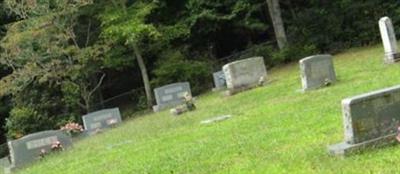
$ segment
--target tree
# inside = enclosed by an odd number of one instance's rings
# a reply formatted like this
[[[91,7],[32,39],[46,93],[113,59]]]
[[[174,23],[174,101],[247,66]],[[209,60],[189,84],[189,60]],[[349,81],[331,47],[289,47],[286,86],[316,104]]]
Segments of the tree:
[[[268,5],[268,9],[273,25],[277,42],[280,49],[282,49],[287,46],[287,39],[284,26],[281,15],[281,11],[279,3],[279,0],[266,0]]]
[[[56,0],[52,1],[28,1],[28,3],[21,3],[17,0],[6,0],[5,3],[11,11],[19,16],[21,20],[9,25],[6,36],[2,39],[1,44],[3,51],[1,55],[0,63],[10,68],[13,72],[0,80],[0,96],[8,95],[12,96],[13,106],[10,117],[7,121],[8,136],[14,138],[37,131],[56,128],[65,121],[76,120],[83,110],[88,113],[91,109],[91,103],[93,94],[100,86],[104,78],[101,72],[101,66],[103,62],[102,53],[108,48],[95,42],[94,28],[89,20],[86,24],[79,20],[82,14],[79,13],[81,8],[91,3],[85,0],[67,1]],[[80,33],[80,27],[86,28]]]
[[[149,38],[152,39],[158,37],[159,33],[155,27],[151,24],[146,24],[146,19],[147,17],[155,7],[155,2],[135,1],[131,6],[127,6],[125,0],[112,0],[113,6],[106,6],[105,11],[100,17],[102,21],[103,25],[103,36],[111,41],[116,42],[122,41],[133,49],[137,62],[141,71],[142,78],[145,89],[147,101],[147,104],[149,108],[152,106],[153,100],[150,82],[148,72],[141,52],[140,45],[141,41]]]

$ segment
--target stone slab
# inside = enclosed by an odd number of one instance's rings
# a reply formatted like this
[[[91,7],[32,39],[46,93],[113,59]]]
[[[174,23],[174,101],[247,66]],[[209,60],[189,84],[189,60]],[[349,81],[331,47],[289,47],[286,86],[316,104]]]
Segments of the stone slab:
[[[215,88],[213,89],[214,91],[221,90],[226,88],[226,82],[225,75],[223,71],[219,71],[214,73],[213,72],[213,77]]]
[[[170,108],[183,104],[183,97],[185,93],[187,93],[192,96],[190,86],[191,85],[187,82],[179,82],[181,83],[176,83],[167,85],[154,89],[155,98],[156,98],[157,105],[153,106],[153,110],[156,112],[169,108]]]
[[[397,128],[399,124],[400,116],[400,85],[397,86],[380,90],[349,98],[342,100],[344,128],[344,142],[339,145],[333,145],[329,147],[329,151],[333,154],[340,154],[345,153],[350,148],[357,148],[361,146],[368,146],[372,144],[386,144],[390,139],[390,141],[394,140],[394,136],[397,132]]]
[[[51,152],[51,145],[59,140],[64,149],[66,149],[72,146],[72,139],[66,134],[59,130],[49,130],[28,135],[16,140],[9,141],[8,144],[10,152],[10,156],[11,164],[10,166],[11,170],[22,167],[39,159],[39,156],[42,149],[46,150],[47,152]]]
[[[382,17],[379,21],[379,26],[382,40],[384,48],[385,53],[384,60],[385,63],[394,63],[400,60],[400,54],[398,53],[397,42],[395,33],[392,21],[389,17]]]
[[[254,57],[229,63],[223,66],[223,71],[225,75],[228,90],[228,94],[231,95],[239,92],[245,90],[252,88],[258,85],[260,79],[262,78],[267,81],[267,71],[265,66],[263,57]]]
[[[317,55],[313,56],[307,57],[299,61],[301,74],[301,79],[303,90],[304,91],[311,90],[326,86],[332,83],[336,83],[336,75],[331,55]]]
[[[225,116],[220,116],[205,120],[204,120],[199,123],[204,124],[209,124],[222,121],[229,119],[233,116],[229,115],[223,115]]]
[[[87,114],[82,117],[84,125],[86,131],[91,132],[101,129],[109,128],[113,126],[122,122],[121,114],[120,113],[119,108],[114,108],[110,109],[105,109]]]

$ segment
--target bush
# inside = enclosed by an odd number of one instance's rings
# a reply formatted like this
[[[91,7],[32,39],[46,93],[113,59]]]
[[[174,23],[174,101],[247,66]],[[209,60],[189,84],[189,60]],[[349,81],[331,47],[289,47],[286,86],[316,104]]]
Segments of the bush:
[[[155,77],[152,81],[152,85],[155,87],[166,85],[172,83],[188,81],[190,83],[192,92],[195,95],[207,90],[212,86],[212,75],[211,77],[212,69],[210,64],[205,62],[186,59],[184,55],[180,51],[172,50],[168,50],[161,54],[163,55],[156,63],[156,69],[152,71]]]

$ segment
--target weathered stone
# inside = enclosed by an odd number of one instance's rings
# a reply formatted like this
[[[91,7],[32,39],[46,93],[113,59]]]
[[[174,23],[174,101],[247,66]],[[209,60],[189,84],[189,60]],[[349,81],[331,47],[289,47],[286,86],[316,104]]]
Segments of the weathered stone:
[[[397,86],[373,92],[350,98],[344,99],[342,102],[344,125],[344,142],[339,144],[333,145],[329,147],[329,152],[332,154],[345,154],[349,152],[362,149],[365,147],[375,146],[389,143],[395,141],[398,125],[400,118],[400,86]]]
[[[154,113],[155,112],[156,112],[169,108],[177,106],[184,103],[184,95],[187,93],[191,96],[190,84],[188,82],[184,82],[182,83],[176,83],[164,86],[154,89],[155,96],[157,104],[157,105],[153,106]]]
[[[229,63],[223,66],[223,71],[225,75],[228,90],[228,94],[231,95],[247,89],[252,88],[257,86],[261,77],[266,79],[267,73],[264,62],[263,57],[253,57],[255,58],[250,58]]]
[[[84,125],[86,131],[91,132],[93,132],[99,129],[102,129],[109,128],[117,124],[122,122],[121,115],[119,109],[120,108],[114,108],[112,109],[106,109],[94,112],[87,114],[82,117]]]
[[[209,124],[213,123],[218,122],[229,119],[233,116],[230,115],[222,115],[224,116],[220,116],[205,120],[204,120],[199,123],[204,124]]]
[[[41,151],[51,152],[51,148],[54,143],[59,142],[64,149],[68,148],[72,146],[72,142],[71,137],[59,130],[52,130],[50,131],[45,131],[32,134],[28,135],[16,140],[10,141],[8,143],[10,153],[10,157],[11,163],[10,168],[7,168],[6,171],[11,169],[11,170],[22,167],[36,160],[40,159]]]
[[[400,60],[400,54],[398,53],[397,46],[397,42],[393,26],[391,19],[388,17],[382,17],[379,21],[379,26],[385,52],[385,56],[384,59],[385,63],[393,63]]]
[[[325,86],[327,86],[335,82],[336,82],[336,76],[332,59],[332,55],[317,55],[309,57],[303,59],[299,61],[301,73],[301,78],[303,89],[303,91],[315,89]]]
[[[213,73],[213,76],[215,88],[212,90],[215,91],[221,90],[226,88],[226,81],[225,76],[223,71],[220,71]]]

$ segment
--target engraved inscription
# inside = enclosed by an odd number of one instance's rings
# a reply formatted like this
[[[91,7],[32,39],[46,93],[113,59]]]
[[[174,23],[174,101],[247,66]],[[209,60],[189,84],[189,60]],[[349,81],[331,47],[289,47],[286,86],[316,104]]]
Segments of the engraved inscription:
[[[57,136],[53,136],[49,137],[41,139],[33,140],[26,143],[27,149],[35,149],[50,145],[55,142],[59,140],[58,139]]]
[[[165,94],[167,94],[176,93],[183,90],[183,87],[181,86],[176,87],[167,89],[165,89],[165,92],[164,90]]]
[[[101,128],[102,125],[101,122],[98,122],[90,124],[90,129],[94,129]]]
[[[162,96],[162,101],[165,102],[169,101],[173,99],[173,96],[171,95],[165,95],[167,96]]]
[[[101,120],[106,120],[113,117],[112,113],[107,113],[109,114],[106,114],[94,117],[93,120],[94,122],[103,121]]]

